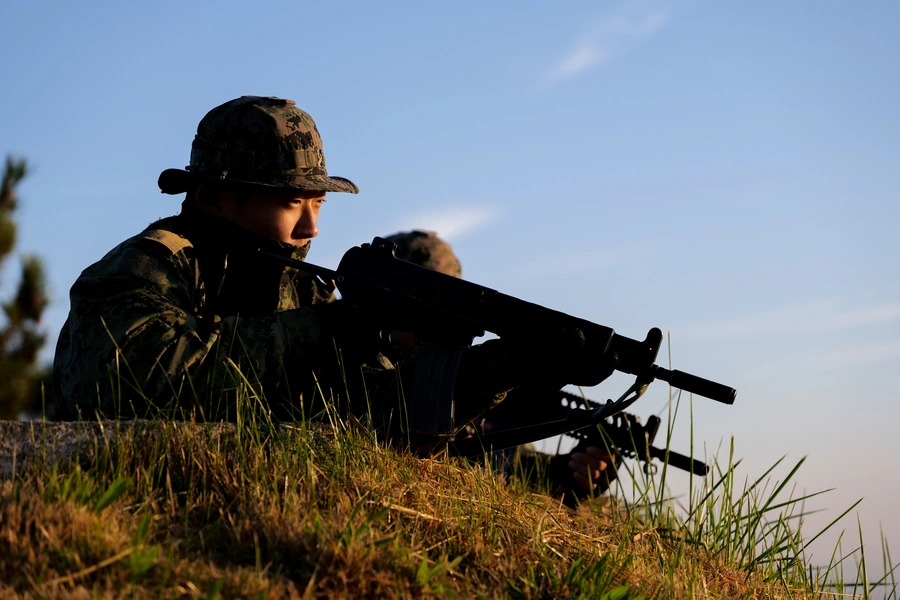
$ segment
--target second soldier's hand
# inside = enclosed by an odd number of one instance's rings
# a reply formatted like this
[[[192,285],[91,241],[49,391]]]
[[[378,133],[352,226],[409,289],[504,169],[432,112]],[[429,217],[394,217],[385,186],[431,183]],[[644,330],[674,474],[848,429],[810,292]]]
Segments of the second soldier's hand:
[[[574,479],[585,489],[590,491],[596,489],[598,481],[603,473],[614,460],[614,456],[610,454],[605,450],[600,448],[591,446],[585,449],[585,452],[575,452],[571,454],[568,466],[573,472]]]

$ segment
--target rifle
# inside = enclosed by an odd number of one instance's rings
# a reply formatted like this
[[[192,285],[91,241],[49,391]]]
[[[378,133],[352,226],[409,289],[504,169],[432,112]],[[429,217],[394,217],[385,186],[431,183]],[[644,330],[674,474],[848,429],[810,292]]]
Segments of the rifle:
[[[578,441],[581,447],[593,446],[605,449],[620,458],[635,458],[644,462],[645,473],[650,471],[652,459],[659,459],[674,467],[702,476],[708,474],[708,466],[703,462],[682,454],[652,446],[662,420],[651,414],[646,424],[642,424],[639,417],[624,411],[608,417],[596,425],[565,432],[565,435]],[[484,435],[453,441],[450,445],[450,450],[453,455],[475,458],[484,455],[485,449],[492,450],[504,449],[536,440],[516,435],[510,435],[510,431],[521,431],[522,428],[510,427],[523,419],[521,415],[508,410],[502,404],[484,416],[491,425],[491,437],[486,444]],[[526,392],[526,398],[520,398],[512,404],[528,406],[531,411],[524,419],[528,421],[543,422],[564,418],[570,410],[596,410],[602,407],[598,402],[561,390],[556,392]]]
[[[736,389],[678,370],[669,370],[654,364],[662,342],[662,331],[652,328],[643,342],[614,333],[613,329],[504,294],[490,288],[437,272],[396,258],[394,243],[376,236],[372,243],[351,248],[343,256],[336,271],[277,254],[259,250],[261,256],[315,276],[340,292],[342,302],[346,301],[377,317],[383,329],[414,332],[419,351],[407,404],[408,427],[411,433],[444,436],[454,432],[454,386],[463,351],[487,331],[516,344],[534,348],[559,349],[564,340],[580,339],[582,355],[593,359],[598,383],[608,374],[608,365],[614,365],[615,370],[635,376],[635,383],[617,400],[593,409],[572,409],[563,420],[526,427],[533,441],[597,424],[628,407],[641,396],[652,381],[660,378],[675,387],[730,405],[736,398]],[[495,445],[487,435],[482,437],[490,445]]]

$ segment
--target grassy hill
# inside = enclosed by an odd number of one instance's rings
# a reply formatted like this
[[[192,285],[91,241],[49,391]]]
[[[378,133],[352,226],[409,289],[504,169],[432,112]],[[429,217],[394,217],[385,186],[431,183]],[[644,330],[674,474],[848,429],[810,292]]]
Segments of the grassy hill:
[[[60,462],[39,451],[28,465],[0,481],[0,596],[55,598],[122,597],[196,598],[424,598],[803,598],[867,596],[869,588],[846,585],[841,565],[859,561],[859,555],[820,569],[806,564],[799,530],[801,498],[783,497],[799,462],[783,483],[769,484],[766,476],[738,490],[730,460],[705,479],[681,509],[665,498],[664,471],[653,478],[635,474],[636,495],[627,503],[620,494],[587,502],[573,510],[517,478],[505,479],[482,467],[451,458],[421,459],[384,447],[366,433],[336,421],[328,425],[275,425],[252,419],[237,425],[203,425],[178,422],[108,423],[119,435],[98,435],[77,456]],[[849,569],[850,580],[865,580],[865,563]],[[44,447],[40,424],[34,425],[34,446]]]

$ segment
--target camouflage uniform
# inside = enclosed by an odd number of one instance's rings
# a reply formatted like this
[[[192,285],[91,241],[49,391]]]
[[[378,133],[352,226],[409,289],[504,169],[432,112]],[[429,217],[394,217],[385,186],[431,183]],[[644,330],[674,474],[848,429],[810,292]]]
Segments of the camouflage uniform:
[[[98,409],[106,415],[145,415],[151,406],[173,408],[209,405],[225,388],[236,385],[226,373],[229,358],[248,377],[258,379],[268,396],[291,385],[287,375],[297,373],[304,367],[315,368],[310,359],[320,357],[324,337],[321,320],[311,306],[332,300],[330,292],[321,288],[313,278],[285,268],[244,268],[234,248],[212,243],[201,217],[181,215],[156,222],[144,231],[121,244],[83,272],[71,289],[71,309],[60,335],[54,365],[55,381],[59,387],[60,416],[74,417],[78,409],[85,417]],[[301,259],[306,251],[269,240],[259,240],[269,247]],[[230,240],[237,238],[251,245],[252,234],[232,230]],[[256,291],[253,296],[241,293],[247,290]]]

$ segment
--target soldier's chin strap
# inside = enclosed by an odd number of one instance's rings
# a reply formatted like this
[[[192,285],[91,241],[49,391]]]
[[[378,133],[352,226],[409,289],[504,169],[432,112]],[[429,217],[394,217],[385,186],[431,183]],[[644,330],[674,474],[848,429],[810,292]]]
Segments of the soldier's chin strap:
[[[641,397],[650,383],[639,377],[631,387],[616,401],[609,400],[598,408],[588,409],[572,408],[564,419],[504,430],[499,432],[480,435],[461,440],[455,440],[450,443],[450,450],[452,454],[460,456],[478,456],[494,451],[512,447],[567,433],[588,427],[599,425],[606,419],[624,410]]]

